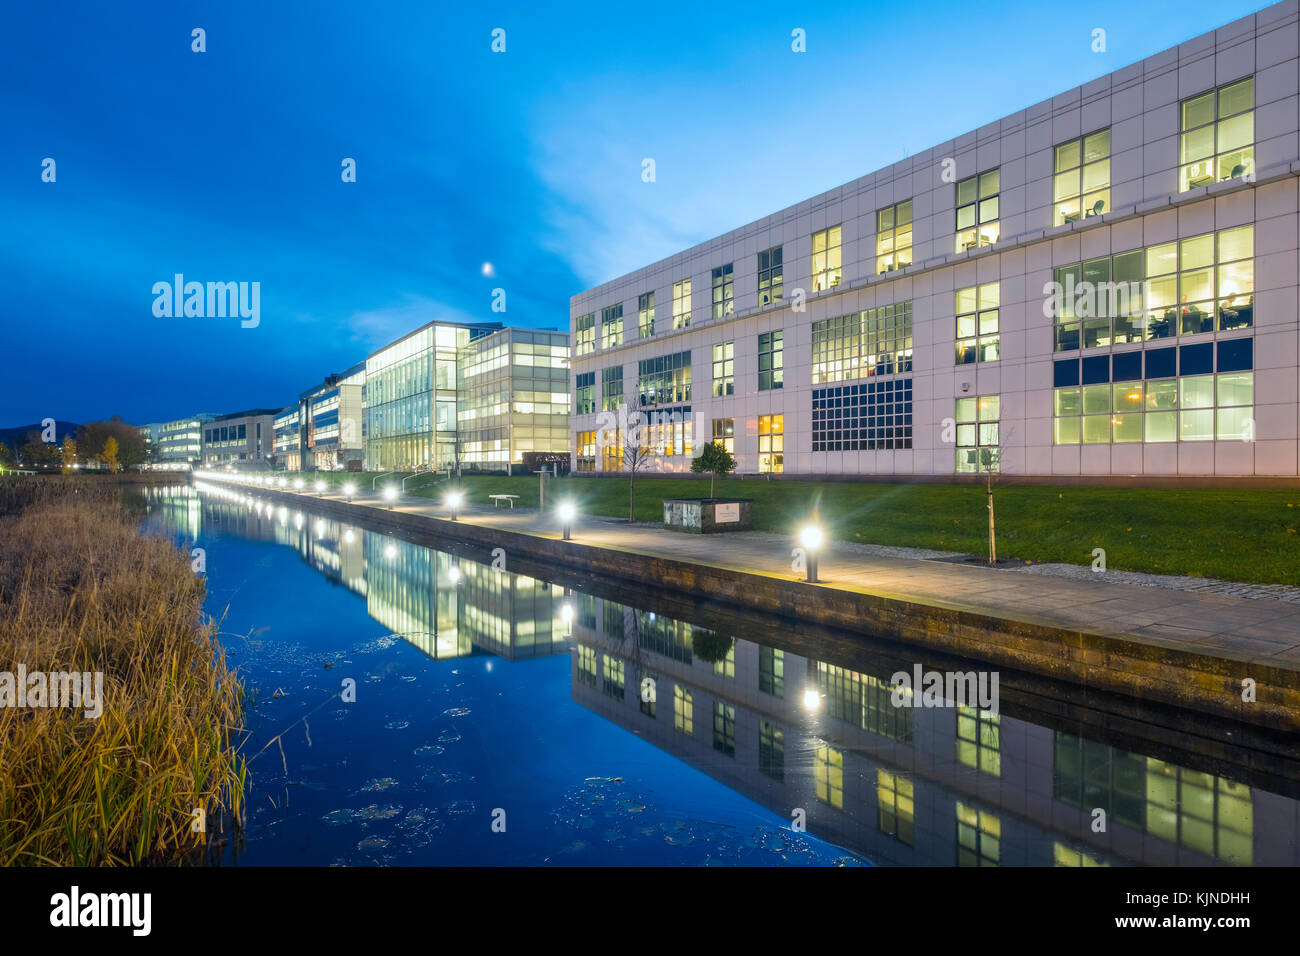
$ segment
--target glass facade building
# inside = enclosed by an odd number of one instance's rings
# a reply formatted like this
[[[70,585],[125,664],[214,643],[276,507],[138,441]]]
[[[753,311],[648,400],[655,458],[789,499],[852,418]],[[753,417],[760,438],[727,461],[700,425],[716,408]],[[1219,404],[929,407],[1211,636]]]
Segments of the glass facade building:
[[[460,460],[465,467],[498,470],[520,464],[526,452],[567,452],[569,448],[568,419],[570,408],[568,335],[551,331],[508,328],[474,339],[458,352],[458,427],[460,438]]]

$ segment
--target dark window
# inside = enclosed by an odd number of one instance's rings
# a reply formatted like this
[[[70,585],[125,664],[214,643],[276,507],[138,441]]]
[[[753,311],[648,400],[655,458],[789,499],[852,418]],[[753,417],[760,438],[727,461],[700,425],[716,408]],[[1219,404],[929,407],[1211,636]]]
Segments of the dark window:
[[[1175,348],[1163,348],[1145,351],[1145,375],[1146,379],[1168,378],[1177,376]]]
[[[1139,350],[1134,352],[1117,353],[1113,355],[1113,369],[1112,380],[1117,382],[1138,380],[1142,379],[1142,354]]]
[[[1077,386],[1079,382],[1079,359],[1058,360],[1054,362],[1054,388]]]
[[[1253,339],[1245,338],[1218,342],[1218,372],[1224,372],[1251,370],[1253,366]]]
[[[1183,346],[1179,347],[1180,357],[1180,364],[1179,376],[1186,376],[1209,373],[1213,372],[1213,343],[1202,343],[1202,344]]]
[[[1092,356],[1082,359],[1082,384],[1087,385],[1109,382],[1110,377],[1110,356],[1106,355]]]

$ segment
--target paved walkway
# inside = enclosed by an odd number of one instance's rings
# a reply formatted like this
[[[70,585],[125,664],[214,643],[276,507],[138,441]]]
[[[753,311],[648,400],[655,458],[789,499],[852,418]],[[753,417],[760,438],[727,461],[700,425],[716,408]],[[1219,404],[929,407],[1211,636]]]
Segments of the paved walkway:
[[[907,550],[829,542],[819,561],[819,577],[827,587],[864,591],[888,597],[1108,635],[1135,637],[1152,644],[1238,660],[1252,660],[1300,668],[1300,601],[1259,599],[1198,588],[1187,590],[1123,582],[1124,572],[1092,572],[1084,567],[1067,576],[1044,569],[994,569],[952,560],[950,552],[916,552],[916,557],[902,556]],[[652,524],[629,525],[616,519],[580,516],[573,526],[573,539],[580,543],[784,577],[802,578],[791,569],[793,539],[762,532],[703,535],[669,531]],[[559,538],[560,524],[552,512],[475,505],[461,510],[462,522]],[[439,502],[407,496],[393,505],[393,510],[445,518],[451,515]],[[388,508],[377,494],[363,493],[353,497],[354,503]],[[340,494],[325,494],[326,499],[343,500]],[[316,496],[304,494],[305,504]],[[1184,579],[1204,584],[1207,579]]]

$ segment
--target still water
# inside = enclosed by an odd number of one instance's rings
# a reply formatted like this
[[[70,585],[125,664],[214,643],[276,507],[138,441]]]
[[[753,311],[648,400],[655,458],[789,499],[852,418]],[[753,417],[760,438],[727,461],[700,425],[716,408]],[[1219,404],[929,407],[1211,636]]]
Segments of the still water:
[[[588,588],[559,569],[515,569],[438,550],[297,509],[240,500],[228,490],[176,487],[147,491],[148,526],[205,551],[208,613],[221,620],[222,641],[248,689],[249,825],[236,861],[243,865],[1134,865],[1294,865],[1300,861],[1300,774],[1290,745],[1205,721],[1201,727],[1147,725],[1133,703],[1100,713],[1041,683],[1021,690],[1005,676],[999,713],[961,707],[895,708],[890,701],[890,667],[865,652],[864,638],[811,633],[791,622],[763,621],[627,590]],[[343,701],[346,683],[355,682],[355,702]]]

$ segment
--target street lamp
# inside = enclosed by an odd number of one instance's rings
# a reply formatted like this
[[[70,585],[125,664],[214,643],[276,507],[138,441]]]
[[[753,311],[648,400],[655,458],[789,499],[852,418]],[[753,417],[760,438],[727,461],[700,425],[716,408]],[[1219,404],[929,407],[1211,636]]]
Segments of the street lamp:
[[[452,521],[458,520],[459,510],[463,501],[463,493],[459,491],[450,491],[446,497],[446,505],[452,510]]]
[[[812,583],[818,583],[817,552],[823,544],[824,534],[821,528],[813,523],[801,529],[799,536],[800,543],[804,550],[807,573],[807,582]]]
[[[384,499],[389,502],[389,510],[392,510],[393,504],[398,497],[397,488],[391,484],[386,486],[383,492]]]
[[[558,515],[563,525],[563,540],[571,540],[572,523],[576,515],[576,507],[571,501],[561,502],[557,509]]]

